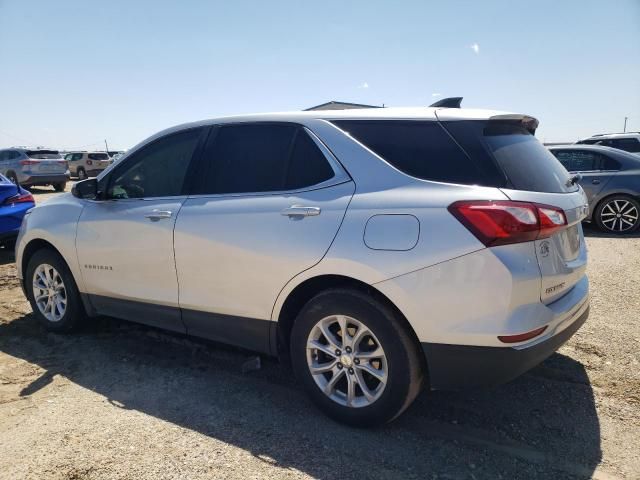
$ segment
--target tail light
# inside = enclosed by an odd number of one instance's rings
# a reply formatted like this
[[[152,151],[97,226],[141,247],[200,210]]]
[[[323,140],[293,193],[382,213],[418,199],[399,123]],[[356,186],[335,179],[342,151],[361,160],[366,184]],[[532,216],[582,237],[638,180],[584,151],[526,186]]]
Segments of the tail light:
[[[510,201],[460,201],[449,205],[448,210],[486,246],[495,246],[530,241],[550,236],[568,224],[563,210],[552,206],[526,202]]]
[[[39,163],[37,160],[21,160],[20,163],[20,165],[26,166],[31,165],[35,165]]]
[[[92,160],[88,159],[86,161],[87,166],[88,165],[92,165]]]
[[[5,205],[11,205],[21,203],[35,202],[33,196],[29,193],[23,193],[25,194],[20,193],[20,194],[15,195],[6,199],[3,203]]]
[[[68,169],[68,162],[66,160],[62,160],[57,162],[62,165],[66,169]]]

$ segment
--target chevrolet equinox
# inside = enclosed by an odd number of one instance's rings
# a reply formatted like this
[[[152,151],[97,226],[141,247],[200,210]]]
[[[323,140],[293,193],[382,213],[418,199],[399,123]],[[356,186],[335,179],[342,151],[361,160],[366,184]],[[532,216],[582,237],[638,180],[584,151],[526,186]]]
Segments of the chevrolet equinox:
[[[431,389],[455,389],[506,382],[543,361],[572,336],[588,318],[589,288],[585,273],[587,258],[581,222],[588,213],[586,196],[576,181],[534,136],[539,121],[527,115],[456,108],[379,108],[341,111],[316,111],[238,116],[186,124],[165,130],[138,144],[96,178],[76,183],[72,191],[36,207],[24,218],[17,246],[17,271],[37,319],[52,332],[69,332],[88,317],[107,315],[231,344],[287,359],[311,399],[330,417],[354,425],[364,426],[388,422],[404,412],[424,385]]]

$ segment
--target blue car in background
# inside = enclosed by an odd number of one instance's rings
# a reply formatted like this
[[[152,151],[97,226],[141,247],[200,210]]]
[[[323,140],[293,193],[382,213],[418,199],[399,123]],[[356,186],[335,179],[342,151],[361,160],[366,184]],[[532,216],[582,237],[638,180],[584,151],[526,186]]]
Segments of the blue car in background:
[[[35,203],[31,193],[12,182],[2,175],[0,175],[0,245],[9,246],[13,245],[19,231],[23,218],[28,210],[34,207]]]

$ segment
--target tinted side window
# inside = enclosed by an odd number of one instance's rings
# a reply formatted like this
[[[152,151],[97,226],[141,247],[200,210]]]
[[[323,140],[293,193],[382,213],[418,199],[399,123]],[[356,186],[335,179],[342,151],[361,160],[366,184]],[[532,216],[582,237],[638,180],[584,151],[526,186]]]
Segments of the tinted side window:
[[[620,138],[618,139],[613,139],[609,140],[609,145],[614,148],[620,149],[629,152],[640,152],[640,143],[637,139],[631,138]]]
[[[460,184],[488,184],[487,176],[456,144],[437,121],[377,121],[345,120],[332,122],[402,172],[420,179]]]
[[[604,170],[620,170],[621,166],[619,162],[616,160],[608,156],[604,155],[600,155],[602,160],[601,161],[601,169]]]
[[[90,153],[89,155],[88,153],[88,158],[92,160],[108,160],[109,158],[108,154],[104,153]]]
[[[120,199],[131,198],[174,196],[181,195],[187,170],[201,134],[202,129],[193,129],[164,137],[154,142],[132,156],[129,160],[113,173],[107,192],[107,197]]]
[[[564,167],[570,172],[599,170],[600,168],[599,155],[592,152],[573,150],[565,150],[561,151],[554,151],[552,152]]]
[[[244,193],[274,191],[283,190],[287,171],[288,161],[296,127],[288,125],[250,124],[248,125],[233,125],[223,126],[213,133],[203,155],[203,160],[207,165],[207,173],[198,193],[209,194]]]
[[[330,179],[334,176],[333,170],[324,155],[319,149],[315,143],[303,129],[299,129],[297,134],[295,140],[285,183],[285,188],[289,190],[302,188],[315,185]]]
[[[518,121],[490,120],[453,121],[443,122],[444,127],[452,134],[469,155],[475,158],[486,158],[485,164],[489,165],[489,159],[493,159],[508,183],[496,186],[505,186],[518,190],[557,193],[573,192],[579,188],[575,185],[567,186],[568,173],[554,156]]]

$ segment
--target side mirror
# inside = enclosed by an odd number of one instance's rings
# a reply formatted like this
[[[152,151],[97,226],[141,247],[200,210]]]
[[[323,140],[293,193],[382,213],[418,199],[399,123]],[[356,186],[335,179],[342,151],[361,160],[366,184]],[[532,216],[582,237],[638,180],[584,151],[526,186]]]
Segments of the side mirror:
[[[78,198],[83,199],[95,200],[98,196],[98,184],[97,179],[93,178],[80,181],[74,184],[71,191],[72,195]]]

